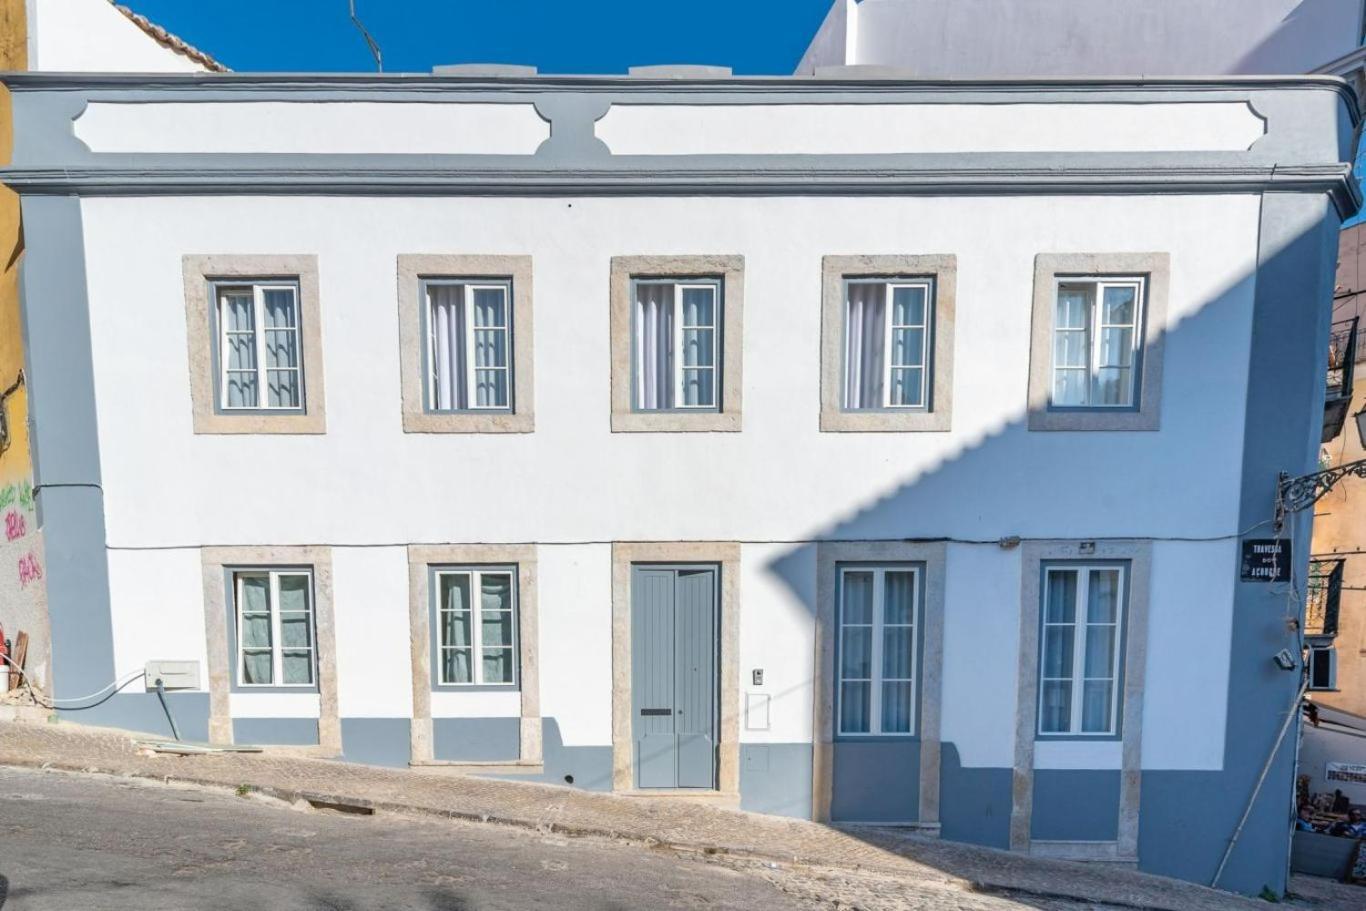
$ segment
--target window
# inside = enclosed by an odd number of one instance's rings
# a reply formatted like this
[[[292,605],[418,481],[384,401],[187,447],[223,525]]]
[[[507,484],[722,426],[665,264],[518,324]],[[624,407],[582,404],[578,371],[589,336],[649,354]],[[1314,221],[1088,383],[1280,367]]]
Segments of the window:
[[[224,410],[301,410],[303,399],[298,296],[296,284],[275,282],[216,284],[217,314],[219,330],[219,407]]]
[[[423,295],[427,303],[425,317],[428,373],[426,387],[426,408],[431,411],[510,410],[512,398],[510,282],[463,281],[456,279],[429,279],[423,281]]]
[[[657,280],[635,279],[634,284],[634,351],[633,364],[634,408],[644,411],[696,410],[716,410],[718,401],[718,354],[720,343],[720,283],[715,280]]]
[[[236,620],[238,686],[313,686],[315,682],[314,620],[311,572],[304,570],[241,570],[233,573],[233,586]]]
[[[1116,727],[1125,570],[1122,566],[1075,566],[1047,566],[1044,579],[1040,685],[1039,734],[1114,735]]]
[[[915,567],[878,566],[841,567],[839,579],[838,701],[838,733],[842,735],[909,735],[914,733],[917,650],[916,630],[919,607],[918,571]]]
[[[1336,691],[1337,652],[1334,646],[1311,646],[1308,650],[1308,689],[1312,691]]]
[[[1054,329],[1051,406],[1062,408],[1132,408],[1136,403],[1136,382],[1138,361],[1141,355],[1141,313],[1144,281],[1140,278],[1060,278],[1057,283]]]
[[[517,681],[517,652],[516,567],[437,570],[435,576],[437,635],[437,683],[441,686],[472,685],[515,685]]]
[[[899,408],[928,408],[930,396],[930,321],[932,305],[932,282],[926,279],[848,280],[846,288],[843,407],[848,410]]]

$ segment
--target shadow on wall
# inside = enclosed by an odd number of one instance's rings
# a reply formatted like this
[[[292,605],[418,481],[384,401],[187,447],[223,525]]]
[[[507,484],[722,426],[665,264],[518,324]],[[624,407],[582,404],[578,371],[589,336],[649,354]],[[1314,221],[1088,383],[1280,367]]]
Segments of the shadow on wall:
[[[1013,770],[1009,765],[979,767],[953,738],[967,728],[993,726],[987,735],[1013,755],[1014,715],[1002,717],[999,700],[1015,700],[1021,581],[1018,560],[1009,563],[1015,576],[983,597],[973,590],[977,559],[1009,558],[996,540],[1012,535],[1038,539],[1168,538],[1229,536],[1228,559],[1195,571],[1237,579],[1236,532],[1270,519],[1277,472],[1303,473],[1314,469],[1328,337],[1328,298],[1335,219],[1315,222],[1294,202],[1298,232],[1263,223],[1263,255],[1258,274],[1241,277],[1165,332],[1160,432],[1030,432],[1027,411],[977,442],[811,536],[819,541],[975,539],[950,545],[945,597],[940,810],[942,837],[1000,848],[1009,847]],[[1296,689],[1294,676],[1276,670],[1269,657],[1282,647],[1297,648],[1284,622],[1286,595],[1263,584],[1234,582],[1231,642],[1206,642],[1209,649],[1231,648],[1228,691],[1197,694],[1213,706],[1227,699],[1223,771],[1148,770],[1141,774],[1139,853],[1141,870],[1208,883],[1245,807]],[[1238,891],[1285,890],[1294,748],[1287,737],[1219,886]],[[1064,839],[1041,831],[1040,813],[1067,814],[1096,794],[1118,794],[1118,769],[1112,782],[1092,787],[1059,772],[1035,781],[1034,839]],[[815,589],[816,543],[804,543],[784,552],[767,566],[814,617],[820,616]],[[1237,413],[1214,413],[1188,400],[1202,389],[1218,390],[1247,378],[1249,399],[1215,393]],[[1147,735],[1173,741],[1172,727],[1201,724],[1197,702],[1179,717],[1148,717]],[[1148,652],[1149,682],[1157,651],[1172,648],[1169,623]],[[894,759],[909,786],[919,777],[918,761],[915,757]],[[976,676],[1009,685],[964,694]],[[1023,400],[1026,376],[1003,387]],[[1073,806],[1042,807],[1044,778],[1048,797]],[[1251,340],[1228,337],[1252,322]],[[1155,577],[1167,552],[1159,550],[1152,561]],[[1307,533],[1295,551],[1307,554]],[[1010,644],[991,648],[1000,633]],[[1008,671],[990,663],[1008,659]]]

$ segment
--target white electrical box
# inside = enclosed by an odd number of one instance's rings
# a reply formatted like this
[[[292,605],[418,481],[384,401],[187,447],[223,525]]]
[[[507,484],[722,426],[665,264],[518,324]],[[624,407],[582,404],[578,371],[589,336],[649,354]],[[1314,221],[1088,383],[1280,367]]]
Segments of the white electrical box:
[[[770,720],[769,716],[770,698],[768,694],[764,693],[747,692],[745,703],[745,729],[752,731],[766,731],[770,729]]]
[[[153,660],[146,663],[145,670],[145,682],[147,691],[155,691],[157,680],[160,679],[166,690],[200,689],[200,678],[199,663],[195,661],[173,660]]]

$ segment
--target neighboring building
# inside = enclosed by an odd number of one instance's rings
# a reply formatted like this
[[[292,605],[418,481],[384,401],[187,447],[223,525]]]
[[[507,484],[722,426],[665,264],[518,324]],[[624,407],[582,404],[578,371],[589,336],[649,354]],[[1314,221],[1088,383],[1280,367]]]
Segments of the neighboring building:
[[[29,639],[24,668],[32,684],[41,692],[49,687],[49,634],[45,598],[44,513],[41,495],[35,496],[24,368],[25,358],[18,289],[19,264],[23,251],[18,197],[7,188],[0,188],[0,246],[4,263],[0,278],[0,520],[5,531],[0,539],[0,626],[11,643],[23,632]],[[183,72],[223,71],[221,65],[135,14],[103,0],[0,0],[0,70]],[[8,92],[0,94],[0,126],[8,149],[12,125]]]
[[[1359,0],[1195,0],[942,0],[836,0],[796,69],[797,74],[820,73],[825,67],[895,67],[908,79],[973,78],[1256,75],[1326,71],[1345,76],[1342,65],[1359,72],[1366,4]]]
[[[1366,513],[1360,508],[1366,493],[1359,482],[1348,479],[1320,498],[1315,508],[1311,567],[1306,624],[1313,663],[1320,673],[1311,681],[1313,702],[1366,717]],[[1366,225],[1357,224],[1340,232],[1328,385],[1330,394],[1325,419],[1321,459],[1327,467],[1366,459],[1366,453],[1354,416],[1366,409],[1366,374],[1361,367],[1366,355]]]
[[[753,810],[827,820],[895,823],[1015,851],[1126,862],[1155,873],[1210,880],[1299,685],[1271,659],[1294,644],[1280,587],[1239,580],[1240,532],[1270,519],[1277,473],[1311,471],[1318,455],[1336,231],[1359,202],[1348,172],[1356,103],[1340,81],[1324,78],[931,85],[778,79],[485,76],[13,75],[16,154],[0,176],[21,194],[27,251],[21,265],[57,696],[78,697],[147,667],[146,691],[161,677],[182,732],[193,739],[295,745],[369,764],[450,763],[601,790],[718,795]],[[1220,884],[1249,892],[1285,887],[1293,749],[1285,745]],[[170,735],[155,693],[124,691],[80,719]],[[1308,559],[1307,523],[1297,524],[1298,573]]]

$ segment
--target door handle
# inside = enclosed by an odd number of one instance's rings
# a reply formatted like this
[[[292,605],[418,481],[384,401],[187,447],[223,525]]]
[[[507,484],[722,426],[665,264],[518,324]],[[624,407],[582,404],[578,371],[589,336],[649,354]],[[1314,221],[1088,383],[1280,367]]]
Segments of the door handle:
[[[668,716],[672,714],[672,710],[667,708],[644,708],[640,709],[640,716]]]

